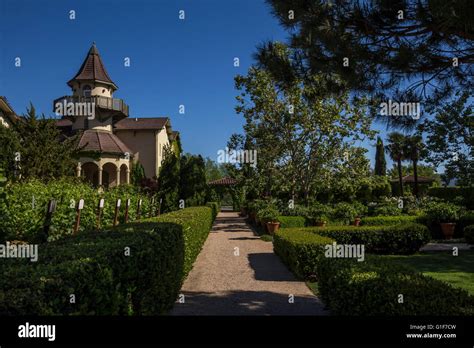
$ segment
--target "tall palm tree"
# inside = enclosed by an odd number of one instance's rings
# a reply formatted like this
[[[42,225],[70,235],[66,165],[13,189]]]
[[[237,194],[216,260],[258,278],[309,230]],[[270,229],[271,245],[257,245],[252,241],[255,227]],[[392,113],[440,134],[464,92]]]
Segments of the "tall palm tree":
[[[398,132],[393,132],[388,135],[388,143],[385,148],[389,155],[392,160],[397,162],[399,179],[400,195],[402,196],[404,195],[402,178],[402,162],[405,158],[405,153],[406,137],[402,134]]]
[[[404,146],[404,150],[405,158],[412,161],[413,165],[414,183],[415,181],[414,191],[415,197],[418,198],[419,196],[418,174],[417,165],[420,158],[424,155],[425,149],[424,145],[422,142],[422,138],[419,134],[414,136],[409,136],[405,138]]]

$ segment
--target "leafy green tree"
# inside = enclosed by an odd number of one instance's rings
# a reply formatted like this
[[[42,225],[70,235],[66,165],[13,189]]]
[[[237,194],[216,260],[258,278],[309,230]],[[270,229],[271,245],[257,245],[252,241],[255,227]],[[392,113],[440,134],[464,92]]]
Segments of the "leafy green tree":
[[[383,142],[381,138],[377,137],[376,151],[375,158],[375,167],[374,171],[375,175],[381,176],[385,176],[386,174],[386,167],[385,152]]]
[[[245,117],[244,136],[233,136],[228,147],[239,150],[256,151],[257,159],[255,167],[248,164],[240,166],[241,170],[248,167],[250,175],[248,184],[257,188],[258,195],[265,195],[284,192],[283,199],[297,199],[307,201],[309,197],[313,196],[340,172],[358,174],[360,166],[351,164],[351,156],[353,152],[353,145],[356,141],[367,138],[373,138],[374,132],[370,130],[372,118],[367,115],[365,108],[366,104],[361,100],[350,102],[347,94],[329,98],[318,98],[320,89],[324,87],[324,77],[313,75],[311,83],[299,80],[288,86],[281,86],[268,70],[251,67],[246,76],[237,76],[235,80],[237,89],[241,92],[237,99],[236,111]],[[289,59],[290,50],[282,44],[276,46],[282,59]]]
[[[202,205],[206,203],[207,186],[206,177],[205,163],[201,155],[196,155],[186,154],[181,157],[180,170],[180,198],[185,200],[187,206],[190,205]]]
[[[441,184],[441,175],[437,173],[435,167],[429,165],[419,164],[418,163],[417,168],[418,177],[419,176],[425,177],[429,178],[434,179],[436,183]],[[414,175],[413,165],[402,165],[402,176],[410,175]],[[393,179],[398,179],[398,169],[395,164],[388,172],[388,176]]]
[[[15,163],[16,153],[21,151],[20,143],[18,133],[13,130],[9,128],[4,127],[0,125],[0,168],[3,168],[5,176],[10,179],[13,179],[15,172]]]
[[[46,119],[44,115],[38,118],[34,107],[31,103],[27,112],[22,121],[15,122],[13,125],[13,131],[17,133],[20,147],[20,172],[22,178],[35,178],[48,180],[55,179],[65,176],[74,176],[79,149],[77,147],[79,137],[75,136],[65,138],[57,128],[54,120],[50,119]]]
[[[164,146],[164,157],[160,169],[158,179],[158,186],[159,192],[158,196],[161,201],[161,212],[167,212],[177,210],[179,206],[180,174],[180,163],[179,159],[175,154],[173,150],[170,146]]]
[[[435,103],[444,97],[449,97],[455,89],[473,90],[474,39],[473,8],[471,0],[453,0],[449,1],[435,0],[385,0],[363,1],[342,0],[322,1],[294,0],[267,0],[274,15],[285,29],[291,33],[289,44],[293,49],[292,60],[284,60],[275,52],[273,42],[262,44],[257,54],[260,64],[272,72],[276,79],[286,84],[300,78],[309,79],[315,74],[324,74],[328,88],[321,93],[337,93],[348,88],[354,91],[376,95],[385,92],[403,97],[412,94],[418,100],[424,98]]]
[[[132,164],[131,177],[131,181],[134,186],[140,186],[146,178],[145,171],[143,166],[140,162],[136,162]]]
[[[393,132],[388,135],[388,143],[386,146],[386,150],[389,154],[390,158],[397,163],[398,174],[400,193],[402,197],[404,195],[402,177],[402,162],[405,158],[405,143],[406,137],[402,134],[397,132]]]
[[[472,159],[474,156],[474,139],[473,135],[474,115],[474,110],[472,102],[473,95],[472,91],[465,91],[463,92],[458,92],[453,100],[448,103],[444,103],[434,110],[434,119],[425,121],[420,127],[420,131],[427,135],[426,140],[428,155],[426,161],[438,167],[445,166],[445,178],[448,182],[456,178],[459,186],[474,186],[474,164]]]

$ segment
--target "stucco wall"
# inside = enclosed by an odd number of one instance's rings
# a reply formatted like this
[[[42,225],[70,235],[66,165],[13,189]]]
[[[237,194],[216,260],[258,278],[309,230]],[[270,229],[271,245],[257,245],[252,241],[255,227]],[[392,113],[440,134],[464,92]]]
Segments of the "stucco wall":
[[[115,130],[114,134],[128,146],[132,150],[134,154],[138,154],[139,161],[143,166],[145,170],[145,175],[149,178],[158,175],[156,164],[157,163],[156,152],[156,145],[155,130],[139,130],[135,131],[131,130]]]

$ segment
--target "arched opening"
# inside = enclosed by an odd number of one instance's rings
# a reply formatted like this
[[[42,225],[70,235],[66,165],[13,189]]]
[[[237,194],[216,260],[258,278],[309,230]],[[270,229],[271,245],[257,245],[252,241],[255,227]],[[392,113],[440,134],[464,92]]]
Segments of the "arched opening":
[[[97,164],[93,162],[86,162],[88,163],[83,163],[81,166],[81,172],[82,170],[81,176],[83,176],[86,180],[90,182],[96,187],[99,185],[98,175],[99,169]]]
[[[120,184],[126,184],[127,182],[127,176],[128,166],[126,164],[122,164],[120,168]]]
[[[112,163],[107,163],[103,165],[102,181],[103,185],[105,188],[117,186],[117,167]]]

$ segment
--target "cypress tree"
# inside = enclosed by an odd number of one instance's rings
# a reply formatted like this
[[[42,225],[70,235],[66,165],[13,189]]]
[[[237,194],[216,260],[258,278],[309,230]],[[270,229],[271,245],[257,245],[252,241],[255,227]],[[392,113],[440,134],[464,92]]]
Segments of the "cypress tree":
[[[376,151],[375,158],[375,172],[374,170],[375,175],[381,176],[385,176],[386,174],[386,161],[385,157],[383,141],[380,137],[377,137]]]

